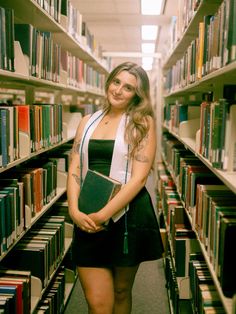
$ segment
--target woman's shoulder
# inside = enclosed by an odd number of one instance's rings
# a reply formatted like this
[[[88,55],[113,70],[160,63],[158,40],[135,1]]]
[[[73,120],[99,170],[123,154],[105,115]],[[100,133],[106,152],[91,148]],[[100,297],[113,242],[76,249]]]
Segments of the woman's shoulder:
[[[91,114],[90,114],[83,116],[81,119],[77,128],[76,135],[77,138],[81,138],[84,128],[91,116]]]
[[[88,115],[83,116],[80,122],[79,127],[80,129],[84,129],[86,125],[90,119],[95,119],[103,113],[103,111],[101,110],[99,110],[91,114],[86,114]]]
[[[155,125],[155,121],[154,117],[148,114],[144,116],[143,119],[143,123],[148,125],[149,126],[154,126]]]

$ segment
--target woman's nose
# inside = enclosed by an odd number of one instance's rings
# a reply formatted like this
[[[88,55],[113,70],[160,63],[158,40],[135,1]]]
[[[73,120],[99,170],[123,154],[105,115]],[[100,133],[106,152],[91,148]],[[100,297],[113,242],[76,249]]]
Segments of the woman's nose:
[[[122,90],[122,86],[120,85],[118,86],[116,86],[115,93],[117,94],[121,94]]]

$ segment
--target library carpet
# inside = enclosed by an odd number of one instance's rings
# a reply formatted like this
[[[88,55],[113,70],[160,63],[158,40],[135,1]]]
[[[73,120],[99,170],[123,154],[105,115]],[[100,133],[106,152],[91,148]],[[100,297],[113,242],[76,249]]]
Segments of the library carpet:
[[[133,305],[132,314],[168,314],[170,313],[168,300],[167,296],[166,283],[165,279],[163,261],[159,260],[157,261],[145,262],[141,264],[136,277],[133,289]],[[87,314],[87,307],[80,284],[78,279],[72,292],[66,308],[64,312],[66,314]]]

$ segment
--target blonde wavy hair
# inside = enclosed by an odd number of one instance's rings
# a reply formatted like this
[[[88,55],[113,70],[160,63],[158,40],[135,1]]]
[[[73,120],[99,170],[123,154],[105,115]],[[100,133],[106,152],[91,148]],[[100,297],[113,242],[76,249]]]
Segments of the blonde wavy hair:
[[[130,62],[124,62],[116,67],[109,75],[106,81],[105,88],[106,95],[110,85],[113,80],[120,72],[125,71],[135,76],[137,80],[137,86],[135,94],[128,107],[126,113],[129,117],[129,121],[126,127],[125,134],[125,140],[129,143],[130,147],[129,153],[131,158],[132,156],[133,158],[135,149],[139,146],[147,134],[149,129],[149,121],[148,117],[154,117],[154,113],[153,108],[151,104],[150,93],[150,87],[149,80],[147,74],[143,68],[134,63]],[[111,106],[106,97],[102,109],[107,112],[108,112]]]

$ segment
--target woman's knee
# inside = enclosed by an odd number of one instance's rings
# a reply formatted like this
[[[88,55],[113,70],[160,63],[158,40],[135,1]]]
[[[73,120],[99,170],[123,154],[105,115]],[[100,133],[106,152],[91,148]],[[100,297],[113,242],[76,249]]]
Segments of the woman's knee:
[[[131,297],[132,292],[132,288],[125,286],[121,287],[116,287],[114,292],[115,296],[115,300],[119,302],[121,302]]]
[[[112,295],[108,296],[107,294],[106,296],[98,291],[91,291],[84,294],[89,308],[91,312],[92,313],[103,314],[108,313],[112,313],[113,305],[114,300]]]

